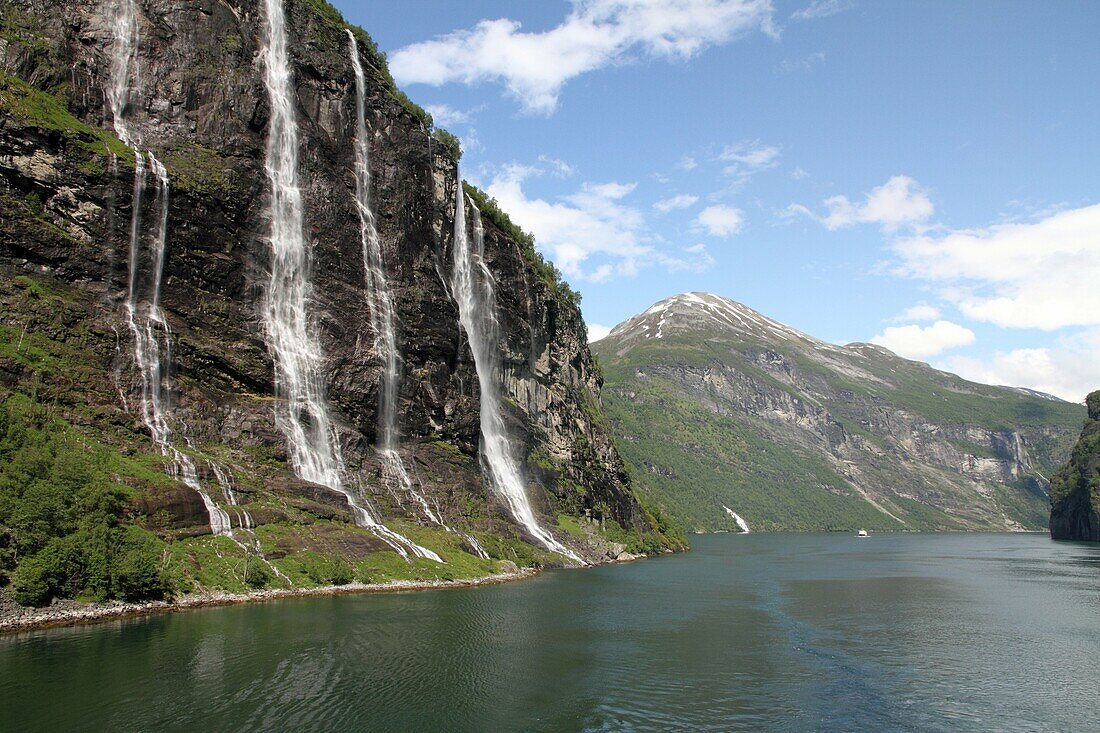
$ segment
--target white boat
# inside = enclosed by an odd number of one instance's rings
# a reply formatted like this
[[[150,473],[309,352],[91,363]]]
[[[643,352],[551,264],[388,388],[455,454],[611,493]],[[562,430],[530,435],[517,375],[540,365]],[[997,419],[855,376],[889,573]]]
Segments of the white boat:
[[[860,538],[865,538],[869,537],[869,535],[867,531],[862,529],[857,532],[857,537]]]

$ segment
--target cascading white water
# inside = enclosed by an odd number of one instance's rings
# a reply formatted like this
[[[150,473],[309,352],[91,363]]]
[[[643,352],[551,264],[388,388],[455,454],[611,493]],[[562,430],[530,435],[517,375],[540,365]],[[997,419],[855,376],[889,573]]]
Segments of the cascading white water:
[[[376,336],[376,347],[383,361],[383,376],[379,402],[379,447],[384,450],[394,448],[397,443],[397,394],[399,378],[399,356],[397,347],[394,308],[382,258],[381,246],[370,201],[370,180],[368,143],[365,119],[365,77],[359,57],[357,42],[351,30],[347,30],[352,64],[356,81],[356,134],[354,138],[357,212],[359,216],[366,285],[370,301],[371,320]]]
[[[215,503],[200,481],[193,460],[185,453],[169,446],[167,449],[173,461],[177,475],[185,484],[197,492],[201,497],[210,519],[210,527],[214,535],[230,535],[232,531],[232,525],[229,515]]]
[[[128,325],[134,340],[134,357],[141,380],[141,416],[154,441],[164,455],[171,459],[173,475],[199,494],[207,510],[212,533],[216,535],[230,534],[232,526],[228,514],[219,508],[202,486],[191,458],[174,446],[169,421],[162,365],[170,356],[170,331],[159,305],[167,245],[170,184],[167,170],[151,151],[141,152],[139,135],[136,140],[126,122],[125,112],[129,102],[132,77],[139,78],[136,56],[139,42],[135,3],[131,0],[121,0],[114,10],[111,23],[114,39],[110,86],[107,95],[116,133],[121,140],[132,148],[135,156],[135,170],[130,229],[128,288],[125,307]],[[152,238],[151,264],[152,270],[151,285],[142,277],[144,231],[142,224],[142,209],[146,175],[146,158],[157,182],[156,202],[158,215]],[[165,354],[161,354],[162,340]]]
[[[396,315],[383,261],[381,246],[370,201],[369,151],[365,115],[365,78],[354,33],[348,28],[349,47],[356,84],[356,134],[354,139],[356,183],[356,201],[360,224],[365,276],[376,349],[382,358],[383,371],[379,399],[378,433],[377,446],[385,480],[395,483],[416,501],[427,518],[449,531],[455,531],[442,521],[441,515],[432,509],[424,495],[416,489],[398,450],[397,403],[400,378],[400,356],[396,341]],[[488,560],[488,555],[473,536],[463,533],[463,537],[479,557]]]
[[[300,477],[345,494],[358,524],[370,529],[405,558],[409,553],[442,562],[437,554],[390,530],[376,520],[356,494],[345,487],[343,459],[324,396],[321,380],[322,353],[312,330],[307,308],[310,296],[304,228],[304,208],[298,173],[298,133],[293,99],[284,12],[281,0],[265,0],[265,31],[264,35],[265,81],[271,109],[266,149],[266,169],[271,187],[270,211],[272,266],[263,310],[269,348],[274,358],[277,396],[276,421],[287,439],[292,464]]]
[[[145,303],[140,290],[139,276],[141,269],[143,235],[141,215],[143,191],[145,184],[145,156],[135,147],[135,175],[130,233],[129,280],[126,307],[127,319],[134,341],[134,355],[141,381],[141,407],[143,420],[149,429],[153,439],[164,450],[169,444],[170,430],[162,408],[162,382],[160,350],[157,328],[163,321],[158,312],[159,293],[154,293],[150,302]],[[150,153],[149,159],[155,163],[154,170],[158,176],[158,207],[167,211],[168,184],[166,171]],[[161,250],[165,245],[166,231],[162,225],[154,234],[154,250]],[[153,281],[159,283],[159,275]]]
[[[255,523],[249,512],[241,507],[239,499],[233,487],[233,478],[229,470],[216,462],[210,460],[209,464],[214,474],[225,501],[238,517],[238,526],[244,530],[251,530],[255,528]]]
[[[514,519],[532,536],[546,548],[580,562],[584,560],[559,542],[539,524],[529,501],[519,465],[505,425],[500,387],[502,366],[499,351],[499,331],[492,274],[484,263],[483,253],[484,241],[479,209],[470,201],[474,227],[474,240],[472,246],[466,224],[466,199],[460,177],[457,188],[454,237],[452,287],[458,306],[460,323],[466,333],[474,359],[480,390],[481,448],[492,488],[503,500]]]
[[[228,534],[229,538],[250,555],[253,555],[263,563],[279,578],[293,588],[293,580],[266,558],[261,544],[254,531],[255,524],[248,511],[240,507],[238,497],[233,487],[232,475],[228,468],[222,466],[216,462],[210,460],[209,465],[213,472],[226,501],[238,517],[240,533],[232,529]],[[240,535],[243,535],[247,543],[241,540]]]
[[[396,320],[392,297],[383,262],[381,246],[370,201],[369,151],[365,117],[365,78],[354,33],[349,29],[347,33],[352,64],[356,81],[356,132],[354,140],[356,184],[356,206],[359,217],[366,286],[369,300],[371,321],[375,336],[375,347],[382,359],[382,377],[379,395],[378,436],[377,445],[385,476],[398,483],[405,492],[413,496],[429,519],[437,524],[443,524],[425,499],[414,487],[398,451],[397,399],[400,376],[399,353],[396,342]]]
[[[111,83],[107,91],[107,98],[112,113],[114,130],[123,143],[132,147],[134,143],[130,136],[124,114],[129,102],[130,81],[136,64],[136,51],[138,44],[138,33],[136,19],[136,6],[134,0],[119,0],[112,13],[111,24],[114,41],[110,78]]]
[[[320,385],[321,357],[319,345],[312,336],[307,307],[310,296],[304,236],[303,203],[298,177],[298,143],[296,119],[294,115],[283,11],[281,0],[264,0],[267,12],[265,78],[271,107],[266,154],[266,168],[271,187],[270,213],[272,265],[264,307],[264,317],[269,347],[275,357],[276,385],[280,400],[276,413],[278,424],[288,439],[292,464],[303,479],[330,487],[341,486],[344,467]]]

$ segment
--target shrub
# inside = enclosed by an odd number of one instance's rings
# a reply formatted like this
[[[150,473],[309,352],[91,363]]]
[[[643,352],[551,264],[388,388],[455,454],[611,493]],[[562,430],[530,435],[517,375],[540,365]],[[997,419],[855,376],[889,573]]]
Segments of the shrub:
[[[354,578],[354,570],[350,564],[341,558],[334,558],[331,562],[329,567],[328,580],[332,585],[340,586],[349,584]]]
[[[15,575],[13,585],[14,597],[17,602],[25,606],[43,606],[48,604],[54,596],[54,587],[45,556],[31,558],[22,563]]]
[[[21,563],[14,577],[13,588],[16,600],[23,605],[42,606],[47,604],[56,597],[69,597],[83,587],[83,568],[79,553],[74,551],[75,542],[68,538],[55,538],[40,552]]]
[[[128,490],[118,484],[108,450],[87,440],[66,423],[50,415],[49,410],[25,396],[15,395],[0,403],[0,574],[11,574],[16,601],[31,605],[44,605],[54,598],[87,597],[102,600],[117,598],[136,600],[161,597],[171,589],[157,560],[162,544],[154,535],[137,527],[119,525]]]
[[[462,154],[461,144],[457,137],[445,129],[437,128],[432,132],[432,137],[435,142],[442,147],[447,156],[456,162],[461,158]]]
[[[267,586],[271,580],[271,575],[262,561],[255,557],[249,555],[244,575],[244,580],[246,584],[253,588],[259,589]]]
[[[112,588],[115,596],[129,601],[152,600],[163,598],[171,589],[159,561],[158,542],[155,537],[135,526],[118,531],[122,537],[117,558],[114,563],[112,577]]]

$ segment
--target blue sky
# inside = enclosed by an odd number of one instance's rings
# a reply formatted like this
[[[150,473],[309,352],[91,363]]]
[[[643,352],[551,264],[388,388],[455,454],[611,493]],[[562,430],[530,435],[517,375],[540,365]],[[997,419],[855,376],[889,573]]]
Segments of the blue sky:
[[[398,84],[464,142],[463,176],[492,194],[583,294],[583,311],[594,335],[674,293],[701,289],[733,298],[808,333],[838,343],[869,340],[980,381],[1027,386],[1076,400],[1100,384],[1100,21],[1100,3],[693,0],[586,0],[575,2],[336,2],[349,20],[363,26],[388,55]]]

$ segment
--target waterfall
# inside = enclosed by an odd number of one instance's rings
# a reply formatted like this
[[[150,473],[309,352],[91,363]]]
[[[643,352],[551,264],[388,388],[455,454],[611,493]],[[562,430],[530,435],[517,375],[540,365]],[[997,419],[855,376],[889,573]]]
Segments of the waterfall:
[[[134,340],[134,358],[141,380],[141,416],[155,444],[171,462],[173,475],[199,494],[208,513],[211,532],[217,536],[231,533],[232,525],[228,514],[217,506],[200,482],[192,458],[175,447],[169,422],[168,403],[163,365],[170,361],[171,334],[160,306],[161,291],[167,244],[170,185],[167,170],[151,151],[142,152],[140,137],[135,138],[125,120],[131,89],[131,78],[140,79],[136,55],[139,41],[135,4],[133,0],[120,0],[111,19],[114,42],[111,69],[111,83],[106,94],[117,136],[134,151],[135,171],[131,210],[128,285],[125,307],[128,325]],[[143,253],[146,238],[142,220],[142,210],[146,179],[146,160],[156,180],[157,221],[151,234],[152,252]],[[151,259],[152,277],[143,277],[142,262]]]
[[[379,409],[379,449],[394,450],[397,440],[397,393],[399,378],[399,358],[396,342],[394,307],[382,260],[382,253],[373,212],[370,205],[370,178],[368,144],[365,120],[365,77],[358,54],[357,43],[353,33],[347,29],[356,84],[356,134],[354,138],[357,210],[359,215],[366,285],[370,300],[371,321],[376,335],[376,347],[383,360],[383,370]]]
[[[356,206],[359,217],[365,277],[376,350],[382,358],[382,378],[380,387],[377,448],[382,466],[384,480],[394,483],[414,499],[425,516],[432,522],[450,531],[455,531],[444,523],[439,513],[433,510],[424,495],[416,489],[398,450],[397,404],[400,379],[400,356],[396,341],[396,319],[392,296],[384,267],[381,246],[370,201],[369,149],[365,117],[365,78],[354,33],[348,28],[349,47],[356,83],[356,132],[354,140],[356,184]],[[489,558],[473,536],[462,534],[470,545],[483,560]]]
[[[209,464],[213,472],[226,502],[238,516],[238,526],[244,530],[251,530],[255,529],[255,523],[248,511],[241,508],[239,499],[233,487],[232,475],[229,469],[211,460]]]
[[[134,145],[125,122],[125,111],[129,101],[130,79],[135,74],[138,33],[136,18],[136,8],[134,0],[118,0],[118,4],[114,7],[111,20],[111,26],[114,42],[110,76],[111,83],[106,94],[108,103],[111,109],[114,129],[120,140],[129,147]]]
[[[214,535],[232,535],[232,525],[229,515],[214,502],[199,480],[194,462],[187,454],[169,446],[167,449],[175,467],[176,477],[199,494],[210,517],[210,527]]]
[[[371,322],[375,336],[375,347],[382,359],[382,378],[380,387],[377,447],[386,477],[397,482],[409,494],[415,498],[427,517],[436,524],[442,524],[423,496],[416,492],[398,451],[397,406],[400,369],[393,302],[383,263],[381,246],[370,201],[370,180],[368,142],[365,120],[365,79],[354,35],[349,28],[347,34],[356,83],[356,132],[354,140],[356,185],[356,206],[359,217],[366,288],[369,300]]]
[[[263,307],[269,349],[275,362],[275,383],[277,396],[276,423],[287,438],[292,465],[301,478],[334,489],[345,496],[358,524],[372,531],[406,559],[409,553],[442,562],[439,556],[392,531],[376,520],[360,499],[343,485],[344,462],[324,397],[321,380],[322,356],[307,310],[311,294],[307,271],[307,248],[304,231],[304,208],[298,173],[298,137],[282,0],[264,0],[266,21],[264,37],[265,81],[271,108],[266,148],[266,171],[271,187],[270,218],[271,273]]]
[[[723,504],[722,506],[730,517],[735,521],[741,532],[746,534],[752,532],[746,521],[742,517],[727,506]]]
[[[227,467],[222,466],[216,462],[210,460],[209,465],[215,476],[225,500],[237,515],[241,533],[249,543],[243,542],[235,531],[231,531],[227,536],[248,554],[253,554],[262,562],[279,578],[291,587],[295,586],[292,579],[266,558],[259,540],[254,531],[256,525],[249,513],[239,506],[239,500],[233,486],[232,474]]]
[[[488,471],[490,485],[505,503],[512,517],[532,536],[546,548],[580,562],[584,560],[559,542],[539,524],[527,496],[520,466],[509,438],[504,420],[500,387],[502,367],[499,351],[499,324],[497,319],[493,278],[483,260],[484,234],[478,209],[472,202],[474,241],[472,247],[467,230],[465,211],[465,197],[461,180],[458,175],[454,237],[452,287],[458,306],[460,323],[467,335],[474,360],[480,389],[481,452]]]

